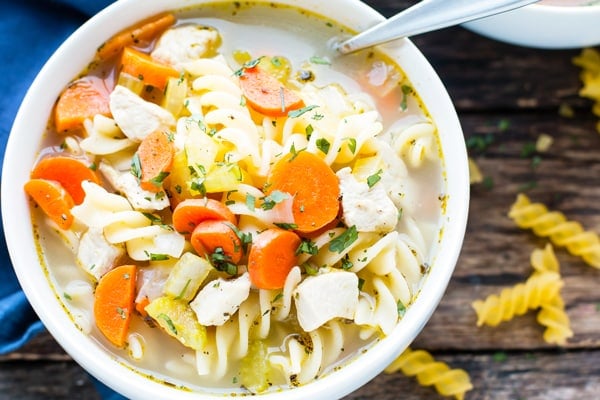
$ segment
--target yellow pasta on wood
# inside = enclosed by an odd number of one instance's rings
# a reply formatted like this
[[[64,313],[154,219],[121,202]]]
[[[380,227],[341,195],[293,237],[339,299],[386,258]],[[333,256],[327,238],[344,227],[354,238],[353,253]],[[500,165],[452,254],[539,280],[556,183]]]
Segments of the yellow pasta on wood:
[[[516,316],[525,314],[529,309],[535,309],[552,300],[557,294],[563,283],[558,273],[544,272],[545,273],[535,274],[528,279],[525,283],[520,283],[512,287],[503,289],[499,295],[494,294],[489,296],[484,300],[478,300],[472,303],[478,317],[477,326],[485,324],[492,326],[496,326],[502,322],[507,321]]]
[[[438,393],[444,396],[452,396],[460,400],[464,398],[464,394],[473,388],[469,375],[464,369],[451,369],[445,362],[436,361],[432,355],[426,351],[422,350],[414,350],[407,348],[400,356],[385,369],[385,373],[392,373],[400,371],[407,376],[412,377],[416,376],[418,383],[424,386],[434,386]]]
[[[568,338],[573,337],[573,332],[570,328],[570,321],[565,309],[564,302],[559,291],[555,297],[548,302],[541,305],[541,309],[538,313],[537,320],[540,324],[546,327],[543,337],[547,343],[562,345],[566,344]],[[531,255],[531,264],[535,271],[534,274],[542,274],[548,272],[552,272],[559,273],[560,265],[555,255],[551,244],[547,244],[544,249],[535,249]]]
[[[540,203],[531,203],[530,199],[524,194],[519,194],[508,215],[520,227],[524,229],[532,229],[537,236],[549,238],[554,245],[564,247],[572,254],[580,257],[589,265],[596,268],[600,268],[600,239],[597,233],[589,231],[585,231],[579,222],[569,221],[562,212],[554,211],[549,211],[545,205]]]

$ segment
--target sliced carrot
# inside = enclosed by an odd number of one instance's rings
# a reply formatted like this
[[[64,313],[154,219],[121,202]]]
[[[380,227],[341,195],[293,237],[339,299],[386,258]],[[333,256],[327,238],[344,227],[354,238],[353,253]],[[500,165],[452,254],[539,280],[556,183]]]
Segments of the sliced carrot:
[[[150,302],[149,298],[145,295],[141,300],[135,303],[135,310],[144,318],[148,316],[148,314],[145,309],[145,308]]]
[[[109,91],[104,82],[101,78],[90,75],[81,78],[71,83],[60,95],[54,110],[55,126],[58,133],[62,133],[83,128],[83,122],[87,119],[92,118],[97,114],[101,114],[107,116],[111,115],[109,104]]]
[[[66,156],[54,156],[45,158],[39,161],[34,168],[31,174],[31,178],[51,180],[59,182],[62,186],[71,196],[75,204],[81,204],[85,198],[85,193],[81,185],[83,181],[90,181],[100,185],[100,180],[97,174],[92,168],[92,166],[79,159]]]
[[[228,221],[212,220],[206,220],[198,224],[191,235],[190,240],[192,246],[200,256],[211,256],[219,248],[226,261],[235,264],[239,262],[242,256],[242,244],[240,239],[232,228]]]
[[[340,194],[338,178],[330,167],[319,157],[306,151],[293,154],[289,154],[283,157],[271,168],[267,181],[267,194],[275,190],[288,193],[294,198],[292,209],[297,232],[308,233],[318,230],[335,219],[339,211],[339,198]]]
[[[167,82],[170,77],[179,77],[180,73],[168,65],[160,63],[154,60],[148,55],[127,46],[123,51],[121,59],[120,70],[121,71],[139,79],[146,85],[150,85],[162,91],[165,89]]]
[[[119,33],[109,39],[99,47],[96,54],[96,58],[100,61],[107,60],[120,54],[124,47],[138,44],[142,41],[149,41],[175,23],[175,16],[172,14],[162,14],[143,21],[138,24]]]
[[[267,116],[276,117],[286,116],[288,112],[303,107],[305,102],[294,92],[284,87],[282,83],[273,76],[256,66],[249,68],[244,68],[240,77],[240,84],[248,105],[258,112]]]
[[[26,193],[33,198],[33,199],[44,212],[49,217],[62,229],[70,229],[74,219],[70,209],[74,206],[74,202],[70,194],[63,188],[59,182],[43,179],[30,179],[24,186]]]
[[[301,243],[301,239],[294,232],[275,228],[271,228],[264,231],[257,235],[253,241],[248,257],[248,270],[251,281],[257,288],[270,290],[282,288],[290,271],[297,263],[296,251]]]
[[[208,198],[200,199],[187,199],[179,203],[173,211],[172,218],[174,229],[180,233],[184,234],[188,234],[192,233],[198,224],[203,221],[210,220],[216,220],[227,221],[234,225],[237,224],[236,218],[226,205],[216,200]]]
[[[125,345],[130,323],[132,312],[134,308],[134,299],[136,287],[136,265],[124,265],[115,268],[104,275],[100,280],[95,290],[94,309],[94,315],[96,324],[101,333],[115,346],[122,347]]]
[[[139,161],[140,169],[140,185],[142,189],[154,192],[158,192],[162,189],[164,179],[168,176],[171,169],[175,151],[173,143],[166,134],[160,131],[155,131],[144,138],[140,144],[136,153]]]

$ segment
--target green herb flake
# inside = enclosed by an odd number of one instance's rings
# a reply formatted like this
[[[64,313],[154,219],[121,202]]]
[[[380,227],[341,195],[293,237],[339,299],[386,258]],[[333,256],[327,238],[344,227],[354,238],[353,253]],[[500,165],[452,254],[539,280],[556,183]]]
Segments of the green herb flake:
[[[535,169],[541,164],[542,160],[542,159],[539,155],[535,155],[537,156],[532,157],[531,162],[531,166],[534,170]]]
[[[221,271],[233,276],[237,274],[238,270],[236,265],[231,262],[231,257],[225,253],[222,247],[217,247],[211,255],[209,260],[213,267],[219,271]]]
[[[299,117],[308,112],[320,106],[316,105],[310,105],[299,109],[293,110],[289,112],[288,113],[288,117],[291,118],[295,118]]]
[[[256,67],[264,56],[261,56],[260,58],[254,59],[243,64],[241,68],[234,72],[235,76],[239,77],[243,76],[244,72],[246,69],[250,69]]]
[[[399,318],[404,316],[406,312],[406,308],[404,304],[400,301],[398,301],[397,304],[397,310]]]
[[[310,125],[307,125],[305,129],[306,139],[309,140],[311,136],[314,131],[314,130],[313,126],[309,124]]]
[[[319,138],[318,140],[317,138],[316,144],[318,149],[325,154],[327,154],[328,153],[330,148],[330,144],[328,140],[324,138]]]
[[[182,299],[187,290],[187,289],[191,282],[191,279],[188,279],[186,282],[186,283],[179,294],[174,298],[177,300],[178,300]]]
[[[341,253],[353,243],[358,239],[358,232],[355,225],[353,225],[340,235],[335,238],[330,242],[328,247],[330,252],[336,252]]]
[[[150,220],[152,225],[163,225],[161,218],[151,213],[149,213],[143,212],[142,214],[148,219]]]
[[[165,254],[151,253],[149,254],[151,262],[152,261],[164,261],[169,260],[169,256]]]
[[[484,188],[487,190],[489,190],[493,189],[494,185],[494,181],[492,177],[488,176],[485,176],[482,183]]]
[[[352,154],[354,154],[356,153],[356,149],[357,143],[355,138],[348,138],[348,147]]]
[[[138,153],[135,153],[132,159],[131,164],[130,170],[133,175],[139,180],[141,180],[142,176],[142,172],[141,165]]]
[[[119,315],[121,319],[125,320],[127,318],[127,314],[125,310],[126,309],[124,309],[120,307],[116,307],[116,311],[118,315]]]
[[[173,335],[178,335],[178,332],[173,322],[169,316],[163,313],[162,313],[157,316],[157,317],[165,321],[169,330],[170,330]]]
[[[68,293],[64,292],[63,295],[63,297],[67,300],[71,301],[72,299],[72,298]]]
[[[380,169],[374,174],[367,177],[367,183],[370,189],[371,188],[375,185],[375,184],[381,180],[381,174],[384,172]]]
[[[256,203],[256,197],[250,194],[246,194],[245,204],[250,211],[254,211],[255,209]]]
[[[354,265],[352,261],[350,261],[349,256],[347,253],[341,260],[341,265],[343,270],[350,270],[353,266]]]
[[[262,198],[263,203],[261,205],[262,210],[270,210],[274,208],[278,204],[289,198],[289,194],[282,192],[278,190],[275,190],[268,195]]]
[[[497,127],[500,132],[504,132],[508,130],[510,127],[510,121],[507,119],[500,119],[502,120],[498,121]]]
[[[97,170],[97,164],[95,163],[91,163],[88,167],[90,170],[95,171]]]
[[[316,244],[316,243],[309,239],[303,239],[298,247],[295,252],[295,255],[299,255],[305,253],[305,254],[316,255],[318,252],[318,248]]]
[[[274,225],[282,229],[287,230],[293,230],[298,228],[297,224],[293,223],[274,223]]]
[[[359,278],[358,283],[358,290],[361,291],[362,291],[363,287],[364,287],[365,281],[363,278]]]
[[[319,268],[307,262],[306,262],[302,264],[302,265],[307,275],[312,276],[317,275]]]
[[[468,149],[475,150],[481,152],[485,151],[494,141],[494,135],[488,134],[486,135],[475,135],[470,137],[466,140],[466,144]]]
[[[275,56],[270,59],[271,64],[275,67],[278,68],[280,68],[282,65],[281,58],[276,56]]]
[[[313,56],[309,59],[312,64],[325,65],[331,65],[331,63],[327,58],[318,56]]]
[[[508,357],[506,353],[504,352],[495,352],[492,357],[495,362],[502,362],[506,361]]]
[[[403,85],[401,86],[402,98],[400,104],[400,109],[403,111],[407,110],[408,106],[408,97],[412,91],[412,87],[408,85]]]

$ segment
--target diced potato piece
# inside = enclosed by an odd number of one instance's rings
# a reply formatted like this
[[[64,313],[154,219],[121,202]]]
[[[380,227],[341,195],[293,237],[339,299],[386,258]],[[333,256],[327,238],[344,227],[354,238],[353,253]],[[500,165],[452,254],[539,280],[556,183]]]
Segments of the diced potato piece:
[[[186,301],[176,300],[167,296],[163,296],[152,301],[145,309],[149,316],[153,318],[167,333],[178,340],[184,345],[195,350],[202,350],[205,345],[207,336],[205,327],[199,324],[197,320],[194,312]]]
[[[200,166],[207,171],[211,169],[214,163],[219,150],[218,145],[209,135],[203,132],[195,130],[190,130],[190,134],[187,136],[185,144],[185,149],[188,165],[196,168]],[[198,120],[197,124],[202,124],[202,122]]]
[[[126,87],[134,93],[138,95],[142,95],[144,88],[144,82],[137,77],[135,77],[129,74],[124,72],[120,72],[118,76],[117,84]]]
[[[241,168],[236,164],[221,164],[213,166],[215,167],[208,172],[204,181],[204,185],[207,193],[214,193],[230,191],[236,189],[240,183],[249,183],[249,175]]]
[[[182,255],[171,271],[163,289],[163,293],[172,297],[178,300],[191,301],[195,296],[201,285],[213,268],[207,260],[189,252]]]

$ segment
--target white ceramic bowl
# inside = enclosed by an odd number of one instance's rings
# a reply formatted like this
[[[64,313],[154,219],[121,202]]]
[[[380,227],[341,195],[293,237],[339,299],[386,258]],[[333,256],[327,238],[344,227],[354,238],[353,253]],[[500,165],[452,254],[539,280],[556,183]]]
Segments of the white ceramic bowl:
[[[500,41],[523,46],[548,49],[561,49],[585,47],[600,44],[600,3],[582,6],[561,6],[536,3],[519,9],[463,24],[467,28],[484,36]]]
[[[95,16],[68,38],[45,65],[35,80],[25,98],[17,116],[7,145],[2,180],[2,208],[6,237],[12,261],[21,285],[33,307],[49,331],[67,352],[86,370],[113,389],[132,399],[206,399],[224,396],[183,391],[151,380],[118,362],[94,340],[77,329],[61,305],[60,295],[54,291],[39,264],[33,233],[26,222],[30,220],[29,205],[24,191],[20,190],[28,179],[49,114],[58,95],[68,82],[81,71],[93,57],[96,48],[105,40],[117,32],[145,18],[164,11],[210,2],[206,0],[120,0]],[[353,362],[313,382],[292,390],[262,395],[265,399],[330,399],[340,397],[360,387],[382,371],[415,337],[422,329],[441,299],[453,271],[461,247],[466,225],[469,194],[467,159],[461,128],[452,103],[437,75],[423,56],[410,41],[404,40],[386,47],[390,56],[398,60],[438,126],[446,166],[448,195],[444,231],[438,247],[435,263],[416,302],[411,306],[393,333],[359,357],[360,362]],[[361,2],[354,0],[303,0],[301,6],[360,31],[382,20],[382,16]],[[281,3],[299,5],[293,0],[276,0]]]

